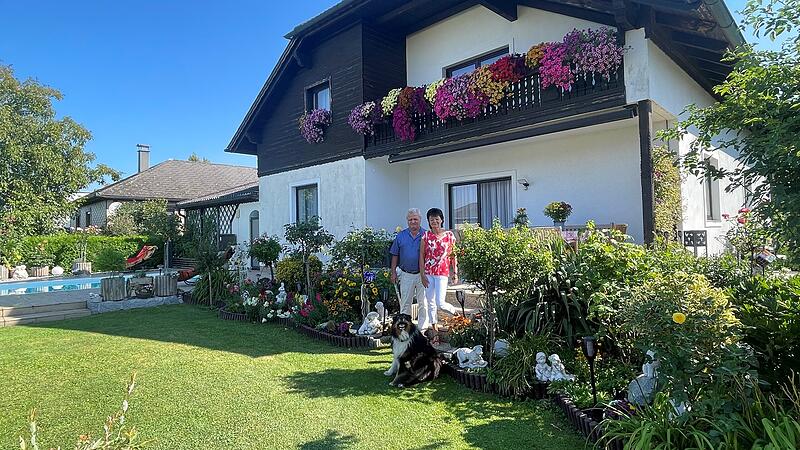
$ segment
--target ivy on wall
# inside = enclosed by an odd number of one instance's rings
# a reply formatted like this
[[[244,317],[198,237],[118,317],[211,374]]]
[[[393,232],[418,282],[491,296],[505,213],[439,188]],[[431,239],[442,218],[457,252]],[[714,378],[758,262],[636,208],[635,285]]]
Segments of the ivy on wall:
[[[657,234],[672,240],[676,238],[678,225],[682,219],[683,211],[681,201],[681,175],[674,156],[666,146],[653,147],[652,159],[654,190],[654,212],[655,230]]]

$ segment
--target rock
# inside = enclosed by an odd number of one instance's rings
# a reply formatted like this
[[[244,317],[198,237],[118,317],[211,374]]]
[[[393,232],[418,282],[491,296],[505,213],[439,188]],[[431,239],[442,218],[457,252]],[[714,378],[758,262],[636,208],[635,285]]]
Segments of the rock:
[[[63,275],[64,271],[64,269],[60,266],[56,266],[52,268],[51,273],[51,274],[55,276],[59,276]]]

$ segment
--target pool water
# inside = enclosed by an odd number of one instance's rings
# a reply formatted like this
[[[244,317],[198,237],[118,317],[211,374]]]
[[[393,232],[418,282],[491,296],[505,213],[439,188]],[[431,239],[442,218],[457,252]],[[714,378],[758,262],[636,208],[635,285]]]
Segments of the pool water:
[[[42,293],[79,290],[96,289],[100,289],[100,281],[102,277],[83,277],[81,278],[65,278],[44,280],[28,281],[17,281],[0,283],[0,296],[9,295],[16,295]],[[130,278],[129,274],[126,278]],[[154,274],[147,274],[149,276]]]

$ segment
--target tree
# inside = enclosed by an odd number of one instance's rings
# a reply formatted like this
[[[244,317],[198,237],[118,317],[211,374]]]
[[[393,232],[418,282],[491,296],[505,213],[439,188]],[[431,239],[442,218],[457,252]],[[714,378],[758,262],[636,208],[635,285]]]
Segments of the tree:
[[[323,228],[319,223],[320,217],[313,216],[306,221],[284,225],[285,229],[285,238],[287,242],[293,246],[295,255],[302,257],[306,278],[306,293],[311,299],[313,295],[309,266],[309,259],[311,255],[320,252],[324,246],[330,245],[335,238]]]
[[[95,158],[93,154],[84,151],[84,146],[91,136],[86,129],[69,117],[58,119],[52,101],[62,99],[61,93],[34,80],[19,81],[15,76],[11,67],[0,65],[0,242],[27,235],[48,233],[54,230],[59,220],[72,214],[75,207],[69,199],[71,195],[96,182],[103,183],[107,176],[113,180],[119,179],[119,173],[102,164],[91,166]]]
[[[209,162],[211,162],[208,158],[198,156],[197,154],[193,152],[189,157],[187,160],[191,162],[211,163]]]
[[[180,231],[180,219],[174,214],[167,211],[167,201],[163,199],[157,199],[138,202],[124,202],[109,217],[106,231],[112,235],[123,235],[142,234],[158,238],[163,241],[170,240],[174,241],[178,238]]]
[[[674,130],[664,133],[664,138],[678,138],[687,134],[692,126],[699,137],[691,143],[691,150],[682,162],[696,174],[707,173],[716,178],[727,178],[730,183],[729,190],[742,187],[753,192],[753,212],[764,220],[771,232],[791,248],[797,248],[800,240],[800,125],[800,0],[749,0],[743,12],[745,24],[753,28],[757,36],[766,36],[772,39],[785,38],[779,51],[756,50],[751,44],[740,47],[728,55],[727,59],[734,62],[734,68],[725,81],[713,89],[721,98],[719,103],[703,108],[692,105],[687,108],[688,118],[680,122]],[[719,148],[728,148],[736,151],[741,166],[734,170],[716,169],[702,159],[702,151],[713,145]]]

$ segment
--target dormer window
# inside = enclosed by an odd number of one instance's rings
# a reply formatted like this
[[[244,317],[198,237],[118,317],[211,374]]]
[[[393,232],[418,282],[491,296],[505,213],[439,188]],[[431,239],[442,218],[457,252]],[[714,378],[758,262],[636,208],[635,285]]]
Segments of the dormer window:
[[[330,82],[327,80],[306,89],[306,111],[310,111],[316,109],[322,109],[330,111],[331,109],[331,99]]]
[[[498,60],[504,56],[508,55],[508,47],[503,48],[487,53],[453,65],[444,69],[445,75],[447,77],[453,77],[470,73],[480,67],[489,65]]]

